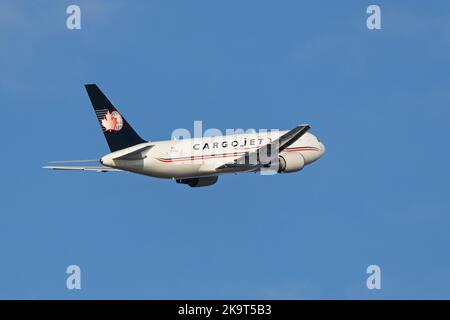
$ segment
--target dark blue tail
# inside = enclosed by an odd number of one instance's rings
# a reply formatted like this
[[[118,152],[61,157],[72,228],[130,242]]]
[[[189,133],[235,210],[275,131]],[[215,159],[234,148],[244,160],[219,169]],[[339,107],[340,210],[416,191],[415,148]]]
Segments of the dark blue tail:
[[[120,113],[107,98],[98,87],[96,84],[86,84],[85,86],[93,107],[110,149],[112,152],[145,142],[134,130]]]

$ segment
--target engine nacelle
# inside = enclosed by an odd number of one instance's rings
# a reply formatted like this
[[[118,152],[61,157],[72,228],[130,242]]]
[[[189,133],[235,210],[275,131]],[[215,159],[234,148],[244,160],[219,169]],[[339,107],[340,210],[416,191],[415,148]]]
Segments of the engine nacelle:
[[[291,153],[284,152],[279,155],[279,165],[278,172],[283,173],[287,173],[299,171],[304,168],[305,162],[305,161],[303,157],[300,153],[294,152],[289,152]]]
[[[217,175],[213,177],[208,177],[194,178],[180,179],[176,179],[176,181],[177,183],[186,184],[190,186],[191,187],[202,187],[212,185],[216,183],[218,179]]]

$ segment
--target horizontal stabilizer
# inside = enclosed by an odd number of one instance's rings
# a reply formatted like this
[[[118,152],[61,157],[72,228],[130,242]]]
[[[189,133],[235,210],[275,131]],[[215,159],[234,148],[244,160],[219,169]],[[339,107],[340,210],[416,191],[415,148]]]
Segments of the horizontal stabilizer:
[[[71,170],[88,171],[103,172],[122,171],[122,170],[106,167],[83,166],[82,166],[46,166],[42,167],[45,169],[60,170]]]
[[[97,159],[91,159],[87,160],[71,160],[53,161],[52,161],[47,162],[53,164],[74,163],[97,163],[100,161]]]

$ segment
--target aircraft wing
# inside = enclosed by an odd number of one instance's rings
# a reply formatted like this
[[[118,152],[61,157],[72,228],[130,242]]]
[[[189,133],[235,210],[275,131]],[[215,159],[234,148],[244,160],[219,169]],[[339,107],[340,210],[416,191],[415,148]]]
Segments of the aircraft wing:
[[[105,167],[84,166],[45,166],[42,168],[46,169],[61,170],[76,170],[87,171],[104,172],[121,171],[123,170],[113,168]]]
[[[288,147],[307,132],[311,127],[307,124],[303,124],[297,126],[269,144],[267,144],[254,151],[247,152],[243,155],[232,162],[217,167],[216,170],[225,170],[229,169],[241,171],[251,171],[259,169],[261,166],[269,164],[274,159],[278,156],[279,153]]]

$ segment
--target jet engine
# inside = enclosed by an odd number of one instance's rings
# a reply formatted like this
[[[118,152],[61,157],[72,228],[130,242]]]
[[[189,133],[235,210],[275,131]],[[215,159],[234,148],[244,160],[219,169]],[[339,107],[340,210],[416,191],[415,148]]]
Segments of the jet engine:
[[[202,187],[212,185],[216,183],[218,179],[217,175],[212,177],[190,178],[182,179],[176,179],[176,183],[186,184],[190,186],[191,187]]]
[[[300,153],[294,152],[289,152],[291,153],[284,152],[286,153],[281,153],[279,156],[279,165],[278,172],[283,173],[287,173],[299,171],[304,168],[305,162],[305,161],[303,157]]]

